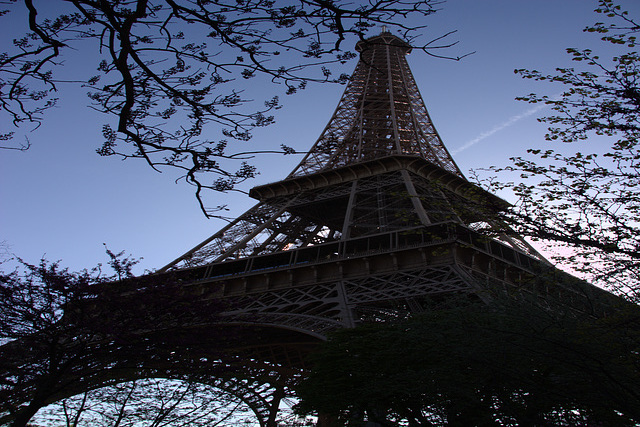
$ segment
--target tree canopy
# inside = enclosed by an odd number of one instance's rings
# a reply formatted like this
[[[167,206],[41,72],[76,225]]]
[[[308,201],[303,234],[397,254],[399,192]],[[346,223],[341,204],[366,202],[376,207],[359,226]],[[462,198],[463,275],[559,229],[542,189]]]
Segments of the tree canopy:
[[[0,55],[0,110],[15,126],[38,125],[71,83],[87,89],[91,107],[107,115],[102,130],[104,141],[96,150],[99,155],[142,159],[153,169],[176,168],[187,183],[195,186],[195,194],[205,215],[211,213],[203,203],[201,193],[204,189],[227,191],[256,174],[255,167],[246,162],[259,148],[252,146],[228,146],[233,142],[247,142],[253,130],[274,123],[273,112],[280,107],[279,95],[296,93],[310,82],[346,82],[346,74],[333,75],[332,65],[344,63],[356,55],[350,50],[353,41],[367,36],[369,30],[385,25],[412,41],[423,26],[408,26],[406,18],[430,16],[440,0],[385,0],[363,4],[344,1],[300,0],[292,2],[273,0],[186,1],[163,0],[58,0],[39,3],[32,0],[9,0],[2,3],[8,8],[0,12],[3,19],[23,19],[29,30],[26,35],[14,39],[11,48]],[[63,63],[68,50],[81,50],[97,67],[92,76],[78,76]],[[440,38],[414,46],[437,57],[439,49],[450,45]],[[275,83],[274,95],[261,100],[253,100],[254,88]],[[13,131],[5,132],[0,136],[5,148],[21,149],[29,145],[12,139]],[[290,148],[282,147],[282,153],[292,153]],[[352,37],[346,50],[343,42]]]
[[[600,0],[596,13],[602,16],[603,20],[585,28],[584,32],[602,35],[601,40],[618,48],[619,54],[610,58],[600,58],[594,49],[566,49],[575,66],[558,68],[552,73],[521,69],[514,70],[524,78],[563,85],[563,89],[559,96],[531,94],[518,98],[529,103],[547,103],[557,113],[539,120],[550,125],[546,140],[570,144],[548,149],[538,148],[528,149],[530,157],[515,157],[510,167],[493,170],[517,172],[517,182],[504,182],[506,174],[492,183],[493,191],[511,187],[518,199],[515,207],[505,217],[518,233],[535,238],[564,244],[558,251],[558,260],[595,281],[620,292],[637,302],[640,279],[640,158],[639,144],[640,130],[640,59],[636,37],[640,32],[640,23],[611,0]]]
[[[299,412],[324,414],[338,425],[363,425],[366,420],[384,426],[458,426],[553,425],[557,426],[634,425],[640,420],[640,398],[637,387],[640,376],[638,369],[638,315],[636,307],[630,304],[608,319],[595,320],[560,311],[549,312],[528,303],[495,303],[439,309],[393,324],[376,323],[336,332],[315,356],[312,372],[299,386]]]
[[[107,250],[110,274],[100,266],[80,272],[72,272],[44,260],[35,266],[22,261],[22,268],[0,274],[0,400],[0,425],[25,426],[42,407],[75,394],[121,381],[150,377],[183,379],[192,382],[203,382],[202,378],[218,378],[221,371],[232,372],[225,364],[206,363],[208,357],[215,361],[217,355],[215,345],[233,337],[228,328],[223,331],[215,326],[215,316],[222,310],[222,302],[187,292],[173,275],[132,277],[131,269],[138,261]],[[88,408],[84,406],[97,396],[114,390],[89,394],[71,402],[80,405],[78,416]],[[197,387],[175,388],[177,394],[193,395]],[[184,332],[203,323],[208,320],[207,332]],[[198,337],[191,341],[183,336],[190,333]],[[164,416],[152,411],[150,407],[149,417]],[[163,393],[172,393],[171,385]],[[190,363],[193,369],[182,369]]]

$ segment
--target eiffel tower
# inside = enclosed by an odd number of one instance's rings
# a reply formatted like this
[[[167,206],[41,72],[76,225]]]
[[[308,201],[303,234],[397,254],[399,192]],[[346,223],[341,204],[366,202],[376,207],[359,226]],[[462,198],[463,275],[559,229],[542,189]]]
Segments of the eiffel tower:
[[[197,369],[208,382],[240,398],[253,409],[261,426],[276,427],[280,402],[287,396],[289,381],[304,372],[307,355],[334,330],[353,327],[363,322],[399,319],[451,300],[489,301],[498,293],[531,295],[541,301],[559,301],[580,311],[594,310],[591,302],[605,292],[582,282],[568,280],[538,281],[541,273],[562,277],[538,252],[501,222],[498,214],[510,205],[467,180],[454,161],[433,125],[405,58],[412,46],[383,29],[381,34],[356,43],[361,58],[329,123],[308,153],[284,180],[254,187],[249,194],[258,201],[251,209],[147,279],[154,280],[172,275],[193,294],[224,303],[224,309],[212,319],[197,319],[197,326],[184,330],[162,349],[170,363],[142,347],[104,351],[92,364],[92,372],[79,370],[50,401],[101,385],[146,376],[168,376],[176,370],[188,373]],[[227,325],[231,337],[222,344],[206,336],[210,324]],[[217,346],[226,356],[207,357],[206,346]],[[96,374],[95,366],[102,366],[107,374]],[[222,365],[227,376],[209,365]]]
[[[233,308],[223,314],[230,323],[259,326],[260,336],[246,336],[242,347],[252,359],[267,361],[273,366],[303,368],[306,352],[335,329],[353,327],[364,321],[394,319],[421,311],[454,297],[488,302],[496,292],[523,293],[544,300],[561,301],[577,310],[593,310],[592,300],[604,292],[597,288],[571,280],[535,281],[542,271],[555,277],[562,276],[535,249],[500,221],[498,213],[508,208],[509,204],[466,180],[435,130],[405,57],[413,50],[408,43],[384,30],[379,35],[356,43],[361,58],[328,125],[297,167],[282,181],[254,187],[249,194],[259,203],[201,243],[160,270],[182,272],[198,278],[198,286],[219,285],[218,297],[229,300]],[[271,414],[260,421],[261,425],[274,425],[275,398],[271,400]]]

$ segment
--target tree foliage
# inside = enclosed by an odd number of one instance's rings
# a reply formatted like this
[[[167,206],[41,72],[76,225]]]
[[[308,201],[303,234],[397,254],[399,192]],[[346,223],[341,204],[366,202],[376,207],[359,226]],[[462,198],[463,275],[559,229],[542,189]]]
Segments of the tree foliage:
[[[231,337],[229,330],[221,331],[215,328],[215,318],[222,308],[222,303],[188,292],[173,275],[132,277],[131,269],[137,261],[107,249],[108,265],[114,272],[106,275],[101,266],[77,273],[61,268],[58,263],[40,262],[37,266],[22,262],[22,267],[0,276],[0,424],[11,423],[13,427],[24,426],[43,406],[93,388],[131,379],[157,376],[179,378],[196,382],[203,378],[215,378],[228,367],[221,363],[207,363],[217,357],[215,344]],[[208,329],[195,334],[191,329],[205,322]]]
[[[301,401],[298,408],[302,413],[314,412],[331,416],[337,425],[363,425],[367,421],[384,426],[507,426],[530,425],[579,426],[604,425],[633,426],[640,420],[640,397],[637,386],[640,375],[638,355],[638,314],[635,306],[621,310],[618,316],[596,321],[559,313],[552,314],[529,305],[479,306],[437,310],[394,324],[371,324],[335,333],[316,355],[310,376],[301,383],[298,390]]]
[[[91,321],[91,314],[85,310],[76,310],[78,302],[91,299],[96,286],[124,277],[131,277],[131,269],[137,261],[120,253],[116,254],[107,249],[110,258],[109,263],[117,271],[112,275],[103,274],[101,266],[75,273],[61,267],[58,262],[50,263],[43,259],[36,266],[19,260],[21,267],[7,273],[1,272],[0,277],[0,370],[3,379],[0,385],[0,417],[10,416],[15,419],[16,425],[24,424],[43,404],[49,394],[55,394],[57,379],[90,352],[91,342],[96,336],[92,326],[96,326],[97,319]],[[40,352],[42,357],[31,360],[29,356],[32,351]],[[30,401],[30,405],[23,405],[26,401]]]
[[[407,18],[422,18],[434,13],[439,0],[357,2],[313,0],[230,0],[218,1],[184,0],[59,0],[37,3],[32,0],[9,0],[1,3],[13,6],[1,12],[5,20],[27,14],[29,33],[13,40],[11,48],[0,56],[0,109],[15,125],[40,124],[45,112],[56,105],[58,93],[64,95],[64,86],[71,81],[87,89],[92,108],[109,115],[102,131],[105,141],[97,150],[99,155],[143,159],[154,169],[177,168],[186,182],[193,185],[202,210],[208,214],[201,197],[202,190],[227,191],[256,174],[255,167],[246,162],[257,149],[227,148],[231,141],[248,142],[254,129],[274,123],[273,111],[280,107],[279,96],[266,96],[258,88],[273,83],[280,84],[281,93],[291,94],[305,87],[310,82],[345,82],[348,75],[333,75],[331,65],[344,63],[356,55],[342,46],[347,38],[362,39],[371,28],[385,25],[402,33],[405,38],[414,40],[415,31],[424,27],[406,25]],[[78,50],[97,63],[94,76],[76,76],[63,63],[68,50]],[[440,38],[416,47],[437,56],[438,49],[449,46]],[[14,133],[6,132],[0,138],[9,143]],[[257,95],[264,98],[262,105],[250,99]],[[230,159],[242,160],[239,168],[229,163]]]
[[[572,144],[554,149],[529,149],[530,157],[514,157],[512,166],[497,171],[516,171],[521,179],[520,183],[493,184],[493,190],[510,187],[519,199],[515,207],[505,218],[519,233],[536,238],[568,245],[569,249],[559,250],[559,260],[597,282],[603,283],[637,301],[640,281],[640,157],[639,145],[640,129],[640,59],[636,37],[640,30],[640,24],[611,0],[601,0],[596,11],[606,19],[584,29],[585,33],[600,34],[603,42],[616,46],[620,53],[612,58],[601,58],[590,49],[566,49],[576,67],[557,68],[555,73],[548,74],[534,70],[514,70],[523,77],[565,86],[563,92],[556,97],[532,94],[518,98],[531,103],[546,103],[557,113],[539,120],[550,125],[546,140]]]

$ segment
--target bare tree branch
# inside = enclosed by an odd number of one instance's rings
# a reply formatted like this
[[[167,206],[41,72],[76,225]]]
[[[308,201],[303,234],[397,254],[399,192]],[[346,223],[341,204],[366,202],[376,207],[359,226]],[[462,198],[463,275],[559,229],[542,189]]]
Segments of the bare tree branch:
[[[142,159],[154,170],[176,169],[187,183],[194,186],[198,203],[205,215],[211,216],[202,198],[205,191],[228,191],[256,175],[255,168],[245,163],[235,165],[229,160],[245,158],[245,153],[260,153],[260,149],[244,148],[255,129],[273,124],[273,113],[280,108],[279,95],[296,93],[311,82],[346,83],[347,74],[334,75],[335,68],[354,58],[356,53],[342,49],[346,39],[361,40],[376,26],[385,25],[412,41],[415,47],[429,53],[452,47],[455,43],[442,42],[444,36],[420,45],[417,36],[424,26],[406,24],[434,14],[441,0],[380,0],[359,5],[345,1],[299,0],[292,2],[265,0],[224,0],[215,2],[162,0],[51,0],[70,12],[52,16],[51,2],[42,10],[31,0],[21,0],[28,16],[29,34],[18,40],[0,58],[0,109],[17,127],[27,123],[37,126],[43,119],[43,114],[57,103],[54,94],[65,95],[60,82],[82,81],[88,89],[91,107],[107,115],[107,122],[103,127],[104,142],[97,151],[99,155]],[[85,49],[88,58],[97,62],[98,74],[87,78],[72,75],[61,60],[69,49]],[[249,90],[273,83],[273,94],[262,101],[250,101]],[[13,132],[0,135],[2,140],[12,139]]]

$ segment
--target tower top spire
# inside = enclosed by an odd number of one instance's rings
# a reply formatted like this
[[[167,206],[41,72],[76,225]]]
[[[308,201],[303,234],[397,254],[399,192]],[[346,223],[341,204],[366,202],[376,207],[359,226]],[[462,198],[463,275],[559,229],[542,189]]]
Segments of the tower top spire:
[[[358,42],[354,48],[360,53],[360,59],[332,118],[315,144],[289,177],[301,176],[393,155],[410,155],[423,158],[432,164],[464,179],[463,175],[444,145],[431,120],[406,60],[406,55],[411,52],[412,46],[404,40],[392,34],[384,26],[380,34]]]
[[[360,41],[356,43],[355,50],[361,53],[366,50],[378,45],[397,47],[404,51],[404,55],[410,53],[412,49],[411,45],[402,39],[389,32],[386,26],[383,26],[380,34]]]

